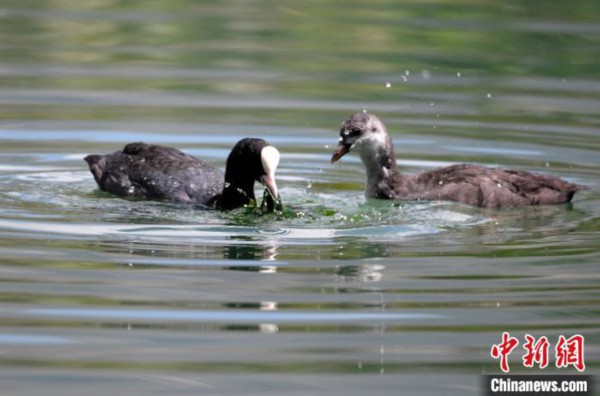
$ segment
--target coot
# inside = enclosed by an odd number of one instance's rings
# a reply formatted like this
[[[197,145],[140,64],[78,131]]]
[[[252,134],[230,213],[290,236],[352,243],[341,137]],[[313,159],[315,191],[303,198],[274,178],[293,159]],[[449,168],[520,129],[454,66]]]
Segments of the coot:
[[[453,165],[414,175],[404,175],[398,170],[392,142],[383,123],[374,115],[366,113],[357,113],[350,117],[342,124],[338,146],[330,161],[334,163],[351,150],[359,153],[367,172],[366,196],[370,198],[401,200],[448,200],[485,208],[508,208],[529,205],[557,204],[570,202],[576,192],[587,188],[581,185],[570,183],[553,176],[532,173],[524,171],[507,170],[468,164]]]
[[[165,200],[183,203],[192,203],[227,210],[243,206],[255,200],[254,184],[257,180],[265,185],[269,193],[267,206],[272,209],[279,198],[275,177],[275,172],[279,162],[279,151],[262,139],[246,138],[239,141],[233,148],[227,159],[225,173],[206,163],[175,148],[147,144],[139,142],[127,144],[123,149],[107,155],[89,155],[84,158],[100,189],[121,196],[152,200]]]

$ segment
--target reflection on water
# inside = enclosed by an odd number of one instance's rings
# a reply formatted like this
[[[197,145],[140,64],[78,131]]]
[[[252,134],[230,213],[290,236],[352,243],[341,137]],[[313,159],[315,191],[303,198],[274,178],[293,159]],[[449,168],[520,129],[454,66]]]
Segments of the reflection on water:
[[[30,309],[25,311],[24,315],[49,316],[102,320],[153,321],[159,321],[176,322],[180,321],[209,323],[214,322],[239,323],[252,323],[270,321],[284,324],[291,323],[336,323],[357,322],[362,323],[370,321],[387,321],[392,322],[405,320],[428,319],[438,318],[438,315],[415,313],[379,313],[357,312],[320,313],[310,312],[271,312],[262,308],[266,305],[261,302],[259,311],[253,312],[248,312],[240,310],[234,311],[181,311],[114,310],[92,309],[88,310],[74,309]],[[240,308],[238,305],[231,308]],[[274,304],[266,304],[267,307]]]
[[[597,373],[600,203],[598,46],[598,2],[559,3],[513,0],[506,2],[327,2],[311,3],[152,1],[139,2],[8,1],[0,7],[0,356],[2,391],[8,395],[209,394],[332,394],[480,395],[480,374],[499,371],[488,350],[504,330],[521,339],[527,333],[550,338],[581,332],[586,338],[586,364],[591,374]],[[99,192],[82,159],[86,154],[112,152],[131,140],[173,145],[222,169],[232,144],[247,135],[265,138],[282,152],[278,181],[287,208],[279,214],[263,214],[247,208],[224,213],[168,203],[125,200]],[[591,187],[568,205],[491,211],[445,202],[389,202],[364,199],[364,170],[357,155],[333,166],[329,162],[341,120],[363,108],[381,116],[392,134],[401,170],[410,173],[463,161],[550,173]],[[524,368],[511,355],[511,368],[520,373],[538,373]]]

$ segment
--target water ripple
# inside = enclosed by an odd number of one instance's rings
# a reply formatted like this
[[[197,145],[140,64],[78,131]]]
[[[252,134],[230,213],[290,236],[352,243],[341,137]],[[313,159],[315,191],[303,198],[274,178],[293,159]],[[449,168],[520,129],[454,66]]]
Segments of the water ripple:
[[[47,316],[65,318],[95,320],[128,320],[137,321],[142,320],[161,321],[212,322],[245,323],[324,323],[386,321],[394,322],[428,319],[442,319],[441,315],[418,313],[383,312],[321,312],[299,311],[291,312],[269,311],[260,311],[252,312],[235,310],[229,311],[191,311],[143,310],[94,309],[44,308],[40,309],[27,309],[21,312],[26,315]]]

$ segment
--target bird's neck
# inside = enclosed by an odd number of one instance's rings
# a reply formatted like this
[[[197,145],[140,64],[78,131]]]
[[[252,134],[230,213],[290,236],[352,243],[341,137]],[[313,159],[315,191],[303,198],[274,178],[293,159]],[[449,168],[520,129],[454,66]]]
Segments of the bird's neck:
[[[229,180],[226,178],[222,193],[218,204],[220,208],[226,210],[241,207],[248,204],[253,200],[255,200],[254,189],[254,181],[243,183],[236,180]]]
[[[388,193],[393,190],[395,185],[405,177],[397,169],[396,159],[392,143],[388,134],[384,135],[363,143],[359,149],[360,157],[365,167],[367,175],[367,182],[366,191],[368,197],[383,198],[389,198]]]

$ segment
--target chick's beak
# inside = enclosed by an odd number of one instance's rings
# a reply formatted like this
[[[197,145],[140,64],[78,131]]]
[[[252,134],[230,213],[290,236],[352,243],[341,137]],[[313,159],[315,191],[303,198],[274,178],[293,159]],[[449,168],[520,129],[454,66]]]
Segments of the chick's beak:
[[[336,162],[342,157],[349,152],[350,146],[347,145],[342,142],[340,142],[337,147],[331,159],[331,163],[335,163]]]

